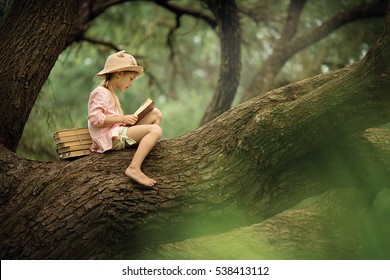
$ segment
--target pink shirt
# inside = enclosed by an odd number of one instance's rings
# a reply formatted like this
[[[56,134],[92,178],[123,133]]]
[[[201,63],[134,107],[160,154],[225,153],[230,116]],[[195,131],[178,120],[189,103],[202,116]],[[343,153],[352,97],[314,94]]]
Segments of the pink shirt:
[[[92,144],[90,148],[92,152],[98,152],[102,153],[112,148],[112,139],[118,137],[119,133],[119,125],[125,125],[120,123],[109,126],[104,127],[104,121],[107,116],[116,116],[121,115],[116,107],[114,99],[111,92],[103,86],[99,86],[90,93],[88,105],[88,124],[89,132],[91,136],[92,140]]]

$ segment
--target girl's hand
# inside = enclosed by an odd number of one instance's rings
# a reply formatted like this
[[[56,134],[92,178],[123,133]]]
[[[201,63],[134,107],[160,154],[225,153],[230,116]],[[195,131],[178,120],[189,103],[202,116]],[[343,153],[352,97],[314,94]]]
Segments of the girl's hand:
[[[127,125],[133,125],[137,122],[138,118],[138,116],[134,115],[124,115],[123,118],[123,123],[125,123]]]

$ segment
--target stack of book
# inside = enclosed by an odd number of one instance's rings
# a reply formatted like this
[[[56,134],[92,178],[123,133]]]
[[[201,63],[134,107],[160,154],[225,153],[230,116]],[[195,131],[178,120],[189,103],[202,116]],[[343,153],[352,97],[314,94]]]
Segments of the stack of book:
[[[65,159],[87,155],[93,153],[89,150],[92,143],[92,140],[89,133],[88,128],[76,128],[74,129],[66,129],[57,131],[53,133],[53,137],[55,141],[57,154],[60,159]]]

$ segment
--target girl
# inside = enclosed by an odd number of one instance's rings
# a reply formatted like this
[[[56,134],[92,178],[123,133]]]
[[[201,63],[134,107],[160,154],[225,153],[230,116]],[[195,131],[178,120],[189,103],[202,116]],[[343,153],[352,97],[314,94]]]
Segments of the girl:
[[[135,115],[124,115],[117,97],[114,90],[118,89],[123,92],[132,85],[133,80],[138,76],[143,73],[143,67],[138,65],[134,57],[123,50],[109,56],[106,61],[104,69],[96,75],[105,77],[101,85],[96,88],[91,92],[88,105],[88,127],[92,140],[92,144],[90,148],[92,151],[102,153],[108,150],[119,150],[134,145],[138,144],[138,147],[130,164],[125,171],[125,175],[143,185],[149,187],[153,187],[157,182],[145,175],[141,170],[141,166],[145,158],[158,141],[162,135],[161,123],[162,121],[162,114],[156,107],[142,119],[137,123],[138,117]]]

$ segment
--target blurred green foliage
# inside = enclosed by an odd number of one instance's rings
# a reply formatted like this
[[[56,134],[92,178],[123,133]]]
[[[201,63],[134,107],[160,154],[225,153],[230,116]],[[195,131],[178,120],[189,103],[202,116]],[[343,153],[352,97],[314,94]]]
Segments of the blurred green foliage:
[[[390,260],[390,224],[389,220],[390,214],[390,188],[385,188],[378,194],[374,202],[369,216],[365,225],[364,232],[364,236],[363,257],[366,259],[385,259]]]

